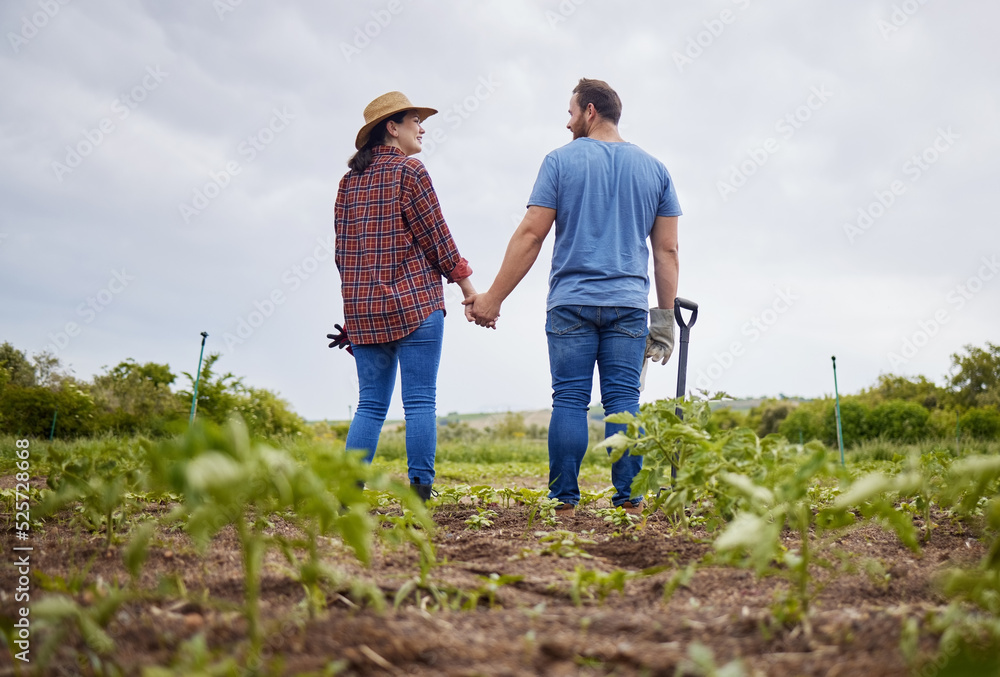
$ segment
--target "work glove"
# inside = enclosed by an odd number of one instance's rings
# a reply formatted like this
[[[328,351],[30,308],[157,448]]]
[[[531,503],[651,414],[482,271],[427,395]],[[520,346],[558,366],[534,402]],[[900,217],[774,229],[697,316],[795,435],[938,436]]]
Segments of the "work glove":
[[[645,358],[665,365],[671,356],[674,346],[674,309],[667,309],[651,308],[649,315],[649,332],[646,345]]]
[[[329,345],[330,349],[336,347],[342,349],[346,348],[347,352],[353,356],[353,351],[345,328],[338,324],[333,325],[338,332],[335,334],[327,334],[327,338],[332,339],[331,343]]]

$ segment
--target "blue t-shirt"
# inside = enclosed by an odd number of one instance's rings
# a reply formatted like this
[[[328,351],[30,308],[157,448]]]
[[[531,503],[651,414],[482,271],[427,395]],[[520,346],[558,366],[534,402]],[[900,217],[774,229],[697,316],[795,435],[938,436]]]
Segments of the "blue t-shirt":
[[[563,305],[618,306],[647,309],[649,289],[647,239],[657,216],[678,216],[682,214],[670,174],[662,163],[635,145],[625,142],[605,142],[582,137],[548,154],[544,159],[527,205],[556,209],[556,230],[547,304],[547,310]]]

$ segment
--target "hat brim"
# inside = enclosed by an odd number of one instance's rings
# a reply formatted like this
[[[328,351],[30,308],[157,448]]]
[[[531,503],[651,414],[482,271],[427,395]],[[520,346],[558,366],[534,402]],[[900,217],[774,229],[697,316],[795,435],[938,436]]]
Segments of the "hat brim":
[[[421,122],[438,112],[437,110],[432,108],[407,106],[391,111],[379,117],[363,126],[356,137],[356,149],[360,150],[366,143],[372,130],[383,121],[401,112],[409,110],[415,110],[418,114]]]

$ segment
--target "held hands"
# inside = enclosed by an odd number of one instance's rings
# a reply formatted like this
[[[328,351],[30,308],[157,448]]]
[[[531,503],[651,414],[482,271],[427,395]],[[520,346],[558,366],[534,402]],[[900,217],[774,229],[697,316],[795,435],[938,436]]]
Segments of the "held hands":
[[[465,314],[468,321],[475,322],[478,326],[495,329],[496,327],[496,321],[499,316],[500,304],[496,302],[490,297],[489,292],[481,294],[474,294],[467,297],[462,301],[465,308]]]
[[[649,316],[650,324],[645,353],[646,358],[665,365],[671,356],[674,346],[674,320],[673,309],[667,309],[651,308]]]

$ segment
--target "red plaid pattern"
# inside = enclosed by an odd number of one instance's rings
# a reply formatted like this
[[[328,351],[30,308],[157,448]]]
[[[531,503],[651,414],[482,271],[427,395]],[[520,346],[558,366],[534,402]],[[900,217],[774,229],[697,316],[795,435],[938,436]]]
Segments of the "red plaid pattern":
[[[361,174],[350,170],[340,181],[335,207],[336,250],[335,259],[341,276],[346,330],[352,343],[364,345],[398,340],[413,332],[435,310],[444,309],[442,276],[452,283],[470,276],[473,271],[460,255],[445,221],[429,176],[422,162],[391,146],[375,146],[373,163]]]

